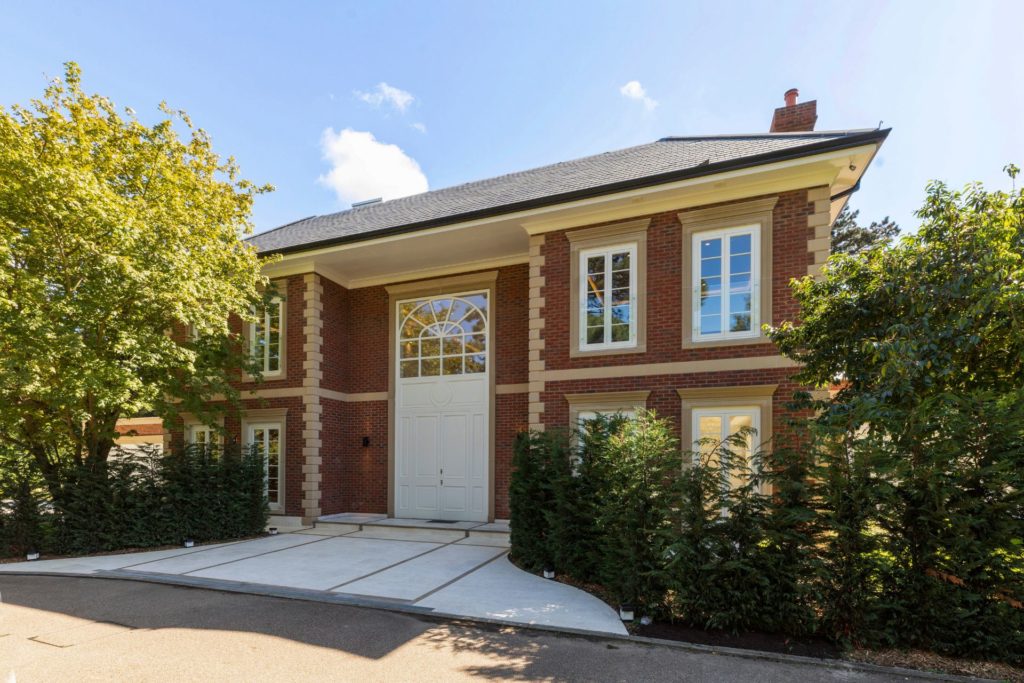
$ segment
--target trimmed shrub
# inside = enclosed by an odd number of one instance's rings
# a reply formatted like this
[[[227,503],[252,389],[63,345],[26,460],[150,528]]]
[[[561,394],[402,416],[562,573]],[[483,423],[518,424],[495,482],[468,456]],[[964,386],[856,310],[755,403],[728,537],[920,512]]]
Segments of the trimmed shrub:
[[[548,513],[555,507],[556,480],[570,475],[571,468],[569,438],[565,432],[553,430],[545,432],[525,432],[518,435],[515,446],[513,464],[514,469],[510,480],[510,522],[511,556],[520,566],[535,571],[554,566],[555,550]]]
[[[14,477],[8,472],[4,479],[4,499],[10,501],[0,513],[0,528],[6,553],[18,555],[30,546],[52,553],[74,554],[179,544],[188,537],[198,542],[230,539],[260,534],[265,527],[268,513],[263,487],[263,463],[260,454],[253,449],[220,449],[191,445],[181,451],[162,454],[147,451],[114,453],[102,470],[69,466],[62,470],[59,494],[53,501],[26,458],[16,459],[25,474]]]
[[[680,469],[678,443],[668,422],[660,419],[652,412],[642,411],[635,419],[612,422],[618,429],[609,433],[601,448],[595,448],[586,455],[595,460],[587,475],[593,477],[599,505],[595,517],[598,542],[597,579],[619,604],[632,604],[643,614],[654,615],[662,612],[665,592],[663,566],[674,514],[678,506],[674,493]]]

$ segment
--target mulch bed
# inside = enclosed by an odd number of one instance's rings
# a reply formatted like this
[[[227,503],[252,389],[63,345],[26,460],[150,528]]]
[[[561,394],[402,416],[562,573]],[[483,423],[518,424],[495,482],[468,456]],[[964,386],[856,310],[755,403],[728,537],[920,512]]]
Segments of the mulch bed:
[[[878,650],[854,649],[844,657],[849,660],[874,664],[882,666],[893,666],[942,673],[1024,683],[1024,670],[1004,663],[953,658],[925,651]]]
[[[922,651],[882,650],[856,649],[845,653],[833,643],[823,638],[799,638],[784,635],[756,632],[734,634],[723,631],[704,630],[676,622],[658,621],[646,626],[640,625],[639,614],[637,620],[626,625],[631,634],[647,637],[697,644],[829,659],[837,659],[940,673],[1024,683],[1024,669],[997,662],[959,659]],[[555,580],[591,593],[614,608],[614,602],[602,586],[578,581],[559,574]]]
[[[723,631],[704,630],[678,623],[657,621],[645,626],[637,624],[637,628],[629,630],[639,636],[707,645],[831,659],[840,659],[843,653],[833,644],[826,640],[817,638],[797,638],[790,636],[757,632],[746,632],[735,634]]]

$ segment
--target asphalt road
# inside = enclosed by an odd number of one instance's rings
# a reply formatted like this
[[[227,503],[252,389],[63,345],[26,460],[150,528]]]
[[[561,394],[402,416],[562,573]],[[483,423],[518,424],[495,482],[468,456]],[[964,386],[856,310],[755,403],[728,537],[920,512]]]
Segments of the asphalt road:
[[[474,678],[567,681],[804,681],[904,681],[913,679],[798,664],[692,652],[673,648],[434,620],[376,610],[135,582],[86,578],[0,576],[0,683],[27,683],[31,681],[172,681],[454,681]]]

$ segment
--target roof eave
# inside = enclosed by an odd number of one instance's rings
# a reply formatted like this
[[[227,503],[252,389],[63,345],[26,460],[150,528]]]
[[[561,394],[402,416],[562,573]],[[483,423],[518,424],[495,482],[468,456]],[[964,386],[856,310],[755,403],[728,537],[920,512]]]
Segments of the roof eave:
[[[296,253],[343,244],[364,241],[434,228],[528,210],[552,206],[563,203],[705,176],[835,151],[873,143],[880,145],[887,137],[892,129],[877,129],[837,139],[824,141],[786,150],[781,150],[644,177],[499,206],[362,233],[337,237],[258,252],[262,256]]]

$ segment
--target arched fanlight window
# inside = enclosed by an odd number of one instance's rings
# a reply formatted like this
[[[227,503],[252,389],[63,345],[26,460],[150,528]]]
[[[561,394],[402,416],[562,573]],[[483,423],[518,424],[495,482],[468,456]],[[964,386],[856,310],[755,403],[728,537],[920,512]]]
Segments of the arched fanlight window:
[[[399,327],[400,377],[409,378],[446,375],[480,374],[486,371],[487,299],[485,293],[406,302],[399,305]]]

